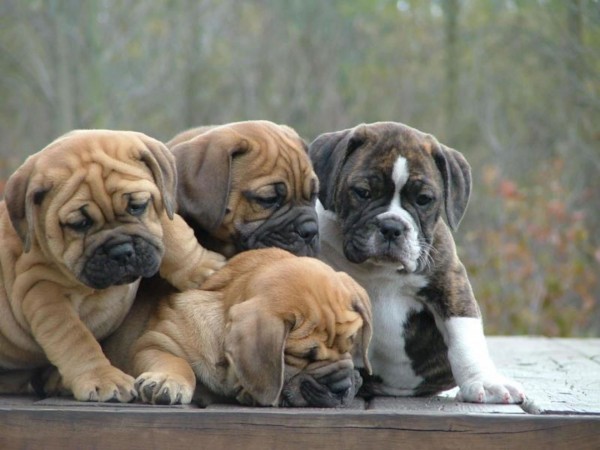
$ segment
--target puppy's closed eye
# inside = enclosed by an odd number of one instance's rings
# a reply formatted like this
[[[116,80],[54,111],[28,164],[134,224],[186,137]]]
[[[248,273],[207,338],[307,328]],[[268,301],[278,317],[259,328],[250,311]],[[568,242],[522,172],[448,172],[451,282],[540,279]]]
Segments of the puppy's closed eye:
[[[63,226],[68,228],[77,233],[84,233],[90,229],[93,225],[94,221],[86,210],[85,205],[79,209],[71,213],[67,218]]]
[[[84,233],[92,227],[93,223],[92,219],[88,217],[83,217],[78,220],[65,224],[67,227],[79,233]]]
[[[319,348],[318,346],[314,346],[305,352],[305,359],[306,359],[310,361],[316,361],[318,358]]]
[[[147,200],[143,202],[137,201],[130,201],[126,209],[129,214],[135,217],[138,217],[144,214],[148,206],[149,202],[148,200]]]

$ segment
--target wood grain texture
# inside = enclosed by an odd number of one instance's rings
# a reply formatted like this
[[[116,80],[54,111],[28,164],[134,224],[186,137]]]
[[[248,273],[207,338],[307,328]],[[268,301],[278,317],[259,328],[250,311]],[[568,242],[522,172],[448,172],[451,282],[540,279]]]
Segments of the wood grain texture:
[[[527,412],[546,414],[589,414],[600,415],[600,339],[555,339],[540,337],[488,337],[488,345],[492,356],[500,371],[523,383],[530,400],[525,406]]]
[[[582,416],[547,416],[490,414],[416,413],[407,414],[388,412],[350,412],[330,410],[313,411],[246,408],[242,411],[170,410],[149,408],[142,410],[115,408],[111,410],[95,408],[79,408],[65,411],[43,408],[33,414],[27,410],[0,411],[1,434],[0,448],[43,448],[49,450],[71,448],[115,448],[142,449],[163,448],[176,449],[181,448],[242,449],[246,450],[272,448],[300,449],[337,448],[343,449],[388,448],[484,448],[495,449],[518,448],[537,449],[582,448],[597,449],[600,444],[599,423],[594,418]]]
[[[24,396],[0,396],[0,449],[68,449],[95,448],[112,449],[199,448],[245,450],[272,448],[299,449],[371,449],[404,448],[427,449],[447,448],[526,449],[600,449],[600,339],[551,339],[539,337],[488,337],[490,352],[500,371],[522,382],[531,398],[524,408],[517,405],[478,405],[455,402],[453,390],[439,396],[422,398],[377,398],[367,401],[358,398],[346,409],[297,408],[253,408],[230,405],[214,405],[203,410],[195,406],[152,406],[136,404],[98,404],[77,402],[67,398],[38,399]]]

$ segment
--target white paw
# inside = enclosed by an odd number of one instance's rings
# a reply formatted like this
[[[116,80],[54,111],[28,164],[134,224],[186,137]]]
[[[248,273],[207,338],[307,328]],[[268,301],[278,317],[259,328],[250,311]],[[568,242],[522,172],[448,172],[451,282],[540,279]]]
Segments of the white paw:
[[[456,398],[459,401],[475,403],[487,403],[506,404],[523,403],[526,397],[523,387],[519,383],[499,375],[483,376],[469,380],[459,386],[459,391]]]

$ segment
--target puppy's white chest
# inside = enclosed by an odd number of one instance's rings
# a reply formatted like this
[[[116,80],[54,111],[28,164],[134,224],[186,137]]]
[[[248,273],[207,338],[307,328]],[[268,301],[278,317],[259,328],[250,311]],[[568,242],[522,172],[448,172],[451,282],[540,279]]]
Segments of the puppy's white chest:
[[[405,326],[410,315],[422,310],[425,306],[416,299],[418,290],[427,285],[426,278],[419,275],[399,274],[394,267],[366,263],[358,265],[349,263],[343,254],[342,235],[334,215],[323,209],[321,204],[317,201],[317,209],[320,222],[322,252],[320,258],[338,270],[344,270],[365,288],[369,295],[372,305],[374,333],[369,348],[369,357],[374,373],[385,380],[387,394],[392,395],[412,395],[414,390],[423,381],[422,377],[416,375],[405,349]],[[362,367],[362,362],[357,357],[354,362],[358,367]]]
[[[414,275],[400,275],[392,272],[387,276],[378,276],[371,272],[354,274],[356,280],[363,285],[369,294],[372,303],[374,332],[369,349],[369,357],[374,373],[391,385],[387,389],[396,389],[395,395],[411,395],[413,390],[422,383],[423,378],[417,375],[413,369],[411,360],[406,353],[405,344],[405,326],[410,315],[422,310],[425,306],[415,298],[418,290],[427,284],[425,277]]]

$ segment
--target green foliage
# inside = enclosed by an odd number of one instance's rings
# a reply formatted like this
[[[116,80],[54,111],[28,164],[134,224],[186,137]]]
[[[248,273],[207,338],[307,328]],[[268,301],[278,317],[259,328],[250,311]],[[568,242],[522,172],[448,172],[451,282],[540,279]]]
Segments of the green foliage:
[[[478,297],[483,301],[489,332],[597,335],[600,331],[600,287],[597,282],[600,239],[600,140],[600,4],[599,0],[288,0],[169,0],[158,2],[136,0],[3,0],[0,4],[0,179],[4,179],[28,156],[71,128],[137,129],[164,141],[190,126],[263,118],[292,126],[309,142],[321,133],[379,120],[400,121],[433,134],[442,142],[464,153],[474,169],[474,195],[457,239],[467,257]]]
[[[474,288],[483,311],[488,333],[495,334],[517,333],[556,336],[582,336],[595,335],[600,302],[597,296],[600,286],[600,247],[595,247],[586,224],[586,206],[594,195],[591,191],[582,197],[574,196],[561,180],[564,174],[564,161],[555,159],[539,166],[532,175],[532,184],[525,186],[500,173],[497,167],[487,166],[484,173],[485,196],[493,206],[494,216],[485,226],[469,230],[464,236],[469,248],[477,251],[465,251],[464,262],[470,272]]]

